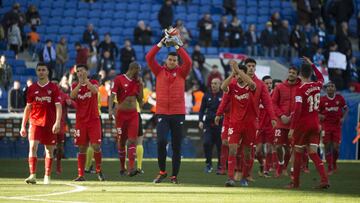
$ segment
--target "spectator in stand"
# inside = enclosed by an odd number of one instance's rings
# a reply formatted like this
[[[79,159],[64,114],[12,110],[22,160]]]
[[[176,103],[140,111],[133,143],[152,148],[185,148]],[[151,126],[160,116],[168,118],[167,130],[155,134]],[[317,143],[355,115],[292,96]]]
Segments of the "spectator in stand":
[[[110,81],[108,80],[106,81],[102,81],[98,89],[99,97],[99,102],[100,108],[102,113],[108,113],[108,104],[110,89]]]
[[[191,57],[193,61],[193,62],[197,62],[198,64],[199,69],[202,71],[204,69],[205,57],[203,53],[201,53],[201,49],[200,45],[195,45],[194,50],[191,56]]]
[[[191,40],[191,35],[190,30],[187,29],[184,25],[183,21],[179,19],[176,22],[176,27],[179,31],[180,35],[180,39],[181,39],[185,47],[187,47],[189,43]]]
[[[120,57],[121,69],[121,73],[125,74],[127,72],[130,63],[136,60],[136,54],[134,50],[131,45],[131,43],[129,39],[126,39],[124,42],[124,46],[120,51]]]
[[[236,0],[223,0],[223,7],[225,11],[225,15],[231,14],[233,17],[237,15],[236,6]]]
[[[314,34],[314,29],[311,24],[312,23],[307,23],[304,27],[303,33],[305,34],[306,38],[306,47],[310,47],[311,42],[313,34]]]
[[[52,40],[48,39],[46,40],[46,44],[43,50],[43,60],[46,65],[47,65],[49,72],[49,76],[48,74],[49,79],[52,79],[54,76],[54,72],[56,64],[56,59],[57,59],[56,55],[56,51],[52,43]]]
[[[279,55],[280,57],[284,57],[288,58],[289,56],[289,45],[290,37],[289,28],[289,24],[287,20],[283,20],[281,23],[281,26],[278,28],[277,35],[278,40],[277,40],[279,44]]]
[[[343,22],[341,25],[341,30],[338,31],[336,37],[336,42],[338,46],[338,51],[346,55],[348,61],[349,59],[350,61],[352,54],[352,47],[348,32],[348,24],[347,22]]]
[[[232,19],[231,23],[229,27],[230,37],[229,36],[230,46],[232,48],[236,48],[242,46],[244,41],[243,36],[243,29],[241,25],[241,22],[235,15]]]
[[[318,35],[313,35],[311,40],[310,49],[308,49],[310,53],[308,55],[310,58],[314,56],[317,53],[319,46],[320,48],[319,43],[319,39]]]
[[[334,0],[329,12],[335,18],[336,24],[337,29],[336,30],[337,32],[342,29],[342,25],[340,25],[344,22],[348,23],[355,10],[354,11],[354,7],[353,0]]]
[[[98,67],[98,42],[97,40],[93,40],[90,45],[89,50],[88,65],[89,69],[93,69]]]
[[[198,86],[199,86],[200,90],[205,91],[206,87],[206,83],[204,75],[205,77],[206,73],[206,69],[201,70],[197,61],[193,61],[193,65],[192,69],[190,73],[190,82],[194,83],[194,80]]]
[[[257,56],[258,54],[258,49],[257,44],[258,46],[258,41],[259,41],[256,33],[256,29],[255,24],[250,24],[248,30],[245,34],[245,41],[247,49],[247,54],[251,56]]]
[[[89,45],[90,45],[93,40],[99,40],[99,36],[97,32],[94,29],[94,28],[93,24],[88,24],[87,29],[84,31],[83,36],[83,42]]]
[[[10,11],[9,11],[3,16],[2,23],[4,30],[5,33],[8,33],[8,29],[12,26],[13,23],[20,23],[20,13],[21,13],[20,9],[20,5],[19,3],[15,3]]]
[[[23,101],[25,105],[27,102],[26,100],[27,96],[27,91],[29,87],[33,84],[33,81],[31,77],[27,79],[25,87],[22,89],[23,97]]]
[[[67,42],[65,37],[61,37],[59,42],[56,47],[56,78],[60,80],[65,73],[67,72],[66,68],[66,64],[69,59],[68,52]]]
[[[142,20],[141,19],[138,23],[138,25],[134,30],[134,44],[139,45],[149,45],[151,44],[151,40],[152,32],[150,26],[146,26],[144,21]]]
[[[108,75],[110,71],[115,71],[115,61],[110,57],[110,53],[109,51],[105,51],[99,62],[99,64],[97,72],[101,71],[99,70],[104,70],[106,74],[106,76]]]
[[[271,19],[272,26],[273,30],[277,32],[282,25],[282,20],[281,22],[280,13],[278,12],[276,12],[272,14]]]
[[[300,31],[300,26],[298,23],[294,28],[292,32],[291,31],[290,39],[291,53],[291,57],[296,57],[303,56],[303,52],[306,47],[306,37],[304,33]]]
[[[75,44],[75,48],[77,53],[76,56],[76,61],[75,59],[76,64],[87,64],[88,57],[89,55],[89,51],[86,47],[82,47],[82,46],[80,42],[76,42]]]
[[[221,22],[219,23],[218,30],[219,35],[218,42],[220,47],[229,47],[229,38],[230,34],[229,30],[230,24],[228,22],[227,16],[222,16],[221,18]]]
[[[34,5],[30,5],[28,8],[28,9],[26,13],[26,22],[32,26],[36,26],[40,25],[41,22],[40,15],[37,9]]]
[[[5,55],[1,55],[0,58],[0,87],[2,87],[7,91],[9,87],[11,82],[12,82],[12,75],[13,75],[12,71],[12,67],[7,63],[6,64],[6,59]]]
[[[356,64],[357,60],[356,57],[353,56],[350,61],[349,67],[350,65],[351,78],[351,82],[354,82],[359,83],[360,81],[360,68],[357,64],[357,62]]]
[[[314,64],[318,67],[321,67],[323,64],[324,66],[325,58],[323,54],[323,49],[319,47],[316,52],[313,56],[313,60]]]
[[[164,4],[162,6],[159,11],[158,15],[158,19],[159,23],[160,24],[162,29],[165,29],[172,25],[174,18],[173,10],[172,5],[172,1],[170,0],[165,0]]]
[[[20,48],[22,45],[22,41],[21,32],[17,22],[15,21],[13,21],[10,27],[9,27],[7,36],[8,40],[8,44],[10,48],[10,50],[14,51],[16,58],[20,50]]]
[[[5,41],[5,36],[6,38],[5,34],[4,29],[1,23],[0,25],[0,49],[6,49],[6,44],[4,47]]]
[[[106,33],[105,36],[104,41],[101,42],[98,47],[98,52],[99,50],[100,55],[104,55],[102,54],[106,51],[109,51],[111,56],[111,59],[112,57],[115,62],[115,60],[118,56],[118,52],[119,52],[117,45],[113,42],[112,43],[111,37],[109,33]]]
[[[357,34],[358,40],[359,38],[360,39],[360,10],[357,17]],[[358,41],[358,48],[360,51],[360,40],[359,40]]]
[[[195,82],[193,86],[193,90],[192,94],[193,98],[193,104],[194,104],[192,108],[192,113],[199,113],[201,105],[202,97],[203,99],[204,93],[205,91],[201,89],[201,86],[197,85],[199,84]]]
[[[23,93],[20,88],[20,82],[16,80],[15,80],[13,84],[13,88],[10,89],[8,93],[8,111],[11,112],[20,112],[23,110],[24,106]]]
[[[207,89],[210,89],[211,87],[211,82],[214,78],[218,78],[221,82],[223,79],[221,73],[220,73],[217,65],[212,65],[210,73],[208,74],[207,81]]]
[[[199,29],[199,44],[202,46],[208,47],[211,46],[212,42],[212,32],[214,28],[215,25],[209,13],[207,13],[199,20],[197,25]]]
[[[317,28],[316,33],[319,37],[319,45],[321,48],[325,48],[327,44],[327,34],[325,25],[322,21],[319,25],[318,30]]]
[[[40,35],[37,33],[36,26],[32,25],[31,28],[31,32],[30,32],[27,34],[28,38],[28,49],[29,53],[32,58],[32,61],[34,61],[36,60],[37,52],[37,48],[40,41]]]
[[[329,80],[335,83],[336,88],[339,90],[344,90],[346,86],[346,82],[345,71],[341,69],[337,68],[329,68],[328,73],[329,71]],[[335,42],[331,42],[329,45],[329,52],[326,58],[328,62],[330,54],[332,52],[338,52],[338,46]]]
[[[267,21],[265,30],[263,30],[261,34],[260,41],[264,50],[264,56],[267,57],[273,57],[275,56],[276,38],[276,34],[274,30],[272,28],[272,23]]]
[[[311,22],[311,17],[312,13],[310,1],[312,0],[298,0],[297,3],[297,10],[298,20],[301,25],[304,25],[310,22]]]

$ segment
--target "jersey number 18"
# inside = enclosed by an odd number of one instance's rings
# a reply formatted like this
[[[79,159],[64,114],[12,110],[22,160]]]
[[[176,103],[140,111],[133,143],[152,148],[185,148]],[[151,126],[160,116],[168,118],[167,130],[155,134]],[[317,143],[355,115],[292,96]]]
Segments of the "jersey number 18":
[[[313,112],[315,110],[316,112],[319,108],[320,100],[320,93],[316,93],[318,94],[313,95],[315,96],[311,95],[309,96],[307,100],[307,101],[309,104],[309,112]]]

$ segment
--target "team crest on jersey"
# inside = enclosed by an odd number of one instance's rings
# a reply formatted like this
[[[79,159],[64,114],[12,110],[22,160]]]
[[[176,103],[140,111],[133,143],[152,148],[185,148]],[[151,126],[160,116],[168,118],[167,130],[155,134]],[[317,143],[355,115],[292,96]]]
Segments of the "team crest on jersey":
[[[339,105],[339,101],[336,101],[336,105]]]
[[[53,92],[50,90],[47,91],[49,95]]]
[[[128,84],[123,85],[126,87],[128,87]]]
[[[328,105],[328,102],[326,102],[325,105]]]
[[[39,92],[40,91],[35,91],[35,94],[38,94]]]
[[[175,73],[174,71],[173,76],[176,77],[176,72]]]

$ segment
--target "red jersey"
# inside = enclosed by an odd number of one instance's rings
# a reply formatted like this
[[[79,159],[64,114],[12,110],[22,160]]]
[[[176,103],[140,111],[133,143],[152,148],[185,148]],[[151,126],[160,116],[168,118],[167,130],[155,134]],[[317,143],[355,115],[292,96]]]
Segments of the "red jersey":
[[[60,102],[62,106],[62,112],[61,123],[61,127],[62,129],[65,128],[66,123],[66,119],[68,111],[68,106],[69,106],[66,102],[66,100],[70,99],[72,103],[71,106],[75,107],[76,106],[75,102],[71,100],[70,96],[66,93],[65,93],[62,91],[60,91]]]
[[[320,100],[320,114],[323,114],[325,118],[323,122],[324,128],[338,127],[342,125],[341,124],[340,121],[343,115],[343,109],[344,111],[347,107],[345,100],[342,95],[336,94],[335,97],[331,98],[327,96],[322,96]]]
[[[230,84],[228,88],[229,90],[228,95],[229,93],[230,103],[230,122],[233,123],[244,123],[244,121],[249,122],[256,122],[256,118],[257,116],[256,112],[253,108],[253,105],[251,105],[253,95],[255,91],[251,91],[248,85],[242,86],[238,83],[236,79],[233,79]]]
[[[80,88],[77,96],[74,100],[77,106],[76,113],[76,125],[87,123],[92,122],[90,121],[98,120],[99,118],[98,101],[98,97],[97,93],[93,93],[88,89],[87,85],[82,85]],[[98,83],[96,80],[90,80],[90,83],[96,85],[97,87]],[[75,83],[72,85],[72,89],[73,89],[79,84]]]
[[[53,83],[49,82],[42,86],[37,82],[29,86],[27,93],[27,103],[32,105],[30,116],[30,121],[31,125],[52,127],[56,120],[56,109],[55,104],[60,103],[59,92],[59,88]]]
[[[128,78],[125,74],[123,74],[118,76],[114,79],[112,90],[111,88],[111,90],[113,94],[116,94],[117,98],[118,104],[122,103],[126,97],[131,96],[135,96],[139,94],[140,92],[140,84],[138,80]]]
[[[311,82],[303,83],[297,90],[295,98],[295,110],[293,118],[291,122],[290,128],[293,129],[300,125],[305,127],[309,126],[319,125],[319,119],[318,112],[319,114],[320,96],[320,92],[323,85],[322,81],[317,82]]]

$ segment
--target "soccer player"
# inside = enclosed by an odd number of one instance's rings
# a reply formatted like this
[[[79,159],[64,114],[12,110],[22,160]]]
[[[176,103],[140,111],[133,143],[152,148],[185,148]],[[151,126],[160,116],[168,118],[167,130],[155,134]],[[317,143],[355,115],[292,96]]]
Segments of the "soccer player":
[[[257,134],[256,143],[256,157],[259,162],[260,166],[259,176],[264,177],[270,177],[269,172],[270,166],[271,168],[272,151],[272,147],[274,139],[274,130],[271,124],[271,120],[269,116],[265,110],[263,105],[261,103],[259,107],[260,108],[259,121],[259,129]],[[267,87],[270,94],[271,96],[273,84],[271,76],[266,75],[262,79],[262,80],[265,84]],[[264,164],[264,154],[266,159],[265,163],[265,167]]]
[[[77,105],[76,114],[75,145],[79,146],[78,161],[78,177],[73,180],[76,181],[85,181],[84,175],[84,171],[86,159],[86,153],[88,148],[89,142],[94,151],[95,168],[99,181],[104,181],[105,179],[101,169],[102,156],[101,151],[101,127],[98,108],[98,84],[96,80],[89,80],[88,77],[89,72],[87,66],[83,64],[78,64],[80,65],[76,65],[76,73],[78,81],[72,84],[72,90],[70,96],[75,101]]]
[[[294,112],[291,121],[289,133],[288,135],[290,139],[293,138],[294,148],[294,166],[293,181],[286,187],[290,189],[299,188],[300,184],[299,180],[302,163],[304,149],[306,148],[309,156],[315,165],[317,170],[319,173],[321,178],[320,183],[316,188],[325,189],[329,187],[328,177],[325,171],[324,165],[317,152],[320,139],[319,107],[320,103],[320,91],[323,85],[324,78],[321,73],[308,57],[303,57],[305,62],[301,67],[300,71],[301,85],[296,91]],[[312,83],[311,78],[314,71],[317,79],[318,80]]]
[[[220,125],[220,121],[222,116],[223,118],[221,133],[221,139],[222,143],[221,147],[220,164],[221,168],[217,171],[217,175],[225,175],[229,151],[228,138],[228,131],[230,119],[230,101],[228,93],[224,93],[220,104],[217,110],[215,119],[214,120],[215,125]]]
[[[53,153],[56,143],[56,134],[60,131],[60,127],[62,110],[59,98],[59,88],[54,84],[50,82],[48,77],[49,73],[48,67],[43,63],[38,63],[36,69],[38,81],[30,86],[27,91],[27,103],[24,112],[20,133],[23,138],[27,136],[26,124],[30,118],[29,135],[29,157],[28,159],[30,172],[30,176],[24,181],[28,184],[36,184],[37,151],[39,143],[44,144],[46,153],[45,158],[45,169],[44,184],[50,184],[51,168],[52,167]]]
[[[124,74],[117,76],[114,80],[110,98],[109,103],[109,119],[112,120],[113,118],[113,102],[115,95],[117,99],[116,112],[115,111],[116,118],[115,118],[117,134],[117,141],[119,154],[120,164],[120,174],[123,175],[125,174],[125,148],[126,142],[128,142],[127,153],[129,162],[128,173],[129,176],[133,176],[137,175],[139,171],[135,167],[136,146],[139,128],[139,114],[137,110],[137,101],[142,107],[143,91],[143,85],[138,78],[141,66],[136,62],[130,63],[128,71]]]
[[[206,160],[205,173],[211,173],[213,169],[212,164],[212,157],[214,144],[217,150],[218,159],[217,170],[221,169],[220,168],[221,140],[221,126],[215,125],[215,122],[216,112],[221,101],[223,94],[220,88],[221,82],[219,78],[214,78],[211,82],[211,90],[205,94],[202,100],[199,113],[199,127],[204,133],[204,152]]]
[[[57,139],[56,152],[56,172],[59,176],[62,172],[61,160],[64,153],[64,144],[66,129],[66,123],[68,110],[67,109],[69,106],[76,107],[76,102],[72,101],[69,95],[63,91],[59,85],[59,81],[55,79],[55,81],[53,78],[52,83],[56,84],[59,89],[60,101],[60,103],[62,107],[62,114],[61,119],[60,130],[58,134],[56,134]]]
[[[291,157],[291,142],[288,138],[288,134],[290,126],[291,114],[294,108],[295,104],[295,96],[297,88],[301,85],[301,81],[298,77],[298,70],[294,67],[290,67],[288,71],[288,76],[286,80],[282,83],[278,84],[273,91],[272,98],[273,105],[274,109],[277,119],[277,125],[275,131],[275,140],[274,140],[276,147],[278,163],[276,165],[276,170],[275,177],[278,177],[282,175],[282,173],[287,174],[287,166]]]
[[[183,126],[185,118],[185,101],[184,97],[185,87],[185,81],[191,69],[192,65],[191,59],[182,46],[181,40],[177,40],[174,46],[177,52],[169,52],[164,66],[160,66],[156,60],[155,57],[165,42],[166,38],[163,38],[160,42],[149,51],[146,56],[146,60],[151,71],[156,77],[156,105],[157,127],[158,160],[160,172],[154,180],[153,183],[160,183],[167,177],[166,166],[166,158],[167,152],[166,148],[167,144],[167,136],[170,130],[171,134],[173,154],[172,159],[172,166],[173,170],[170,179],[171,183],[178,184],[178,179],[177,177],[180,169],[181,159],[181,144],[184,133],[183,130]],[[183,62],[179,67],[179,64],[178,56],[179,54]]]
[[[337,171],[337,166],[336,162],[339,156],[339,146],[341,142],[341,126],[349,110],[348,109],[346,103],[344,99],[340,94],[336,94],[336,88],[334,82],[329,82],[326,86],[327,95],[320,97],[320,120],[322,121],[322,125],[325,135],[323,138],[323,142],[325,145],[325,154],[326,160],[328,167],[328,175],[331,175],[332,173]]]

